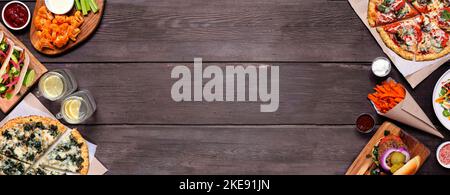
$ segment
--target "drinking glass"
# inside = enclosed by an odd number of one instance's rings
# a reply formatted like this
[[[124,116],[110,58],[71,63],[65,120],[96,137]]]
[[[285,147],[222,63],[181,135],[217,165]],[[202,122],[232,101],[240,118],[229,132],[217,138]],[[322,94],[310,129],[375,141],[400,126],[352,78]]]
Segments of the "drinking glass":
[[[69,95],[74,92],[78,87],[77,83],[73,75],[70,70],[64,69],[59,69],[48,72],[42,76],[39,82],[38,91],[36,94],[37,98],[42,96],[47,99],[51,101],[56,101],[61,99]]]
[[[56,114],[56,118],[63,119],[67,122],[71,124],[79,124],[85,121],[92,116],[96,109],[96,104],[94,98],[88,90],[82,90],[80,91],[68,96],[62,101],[60,113]]]

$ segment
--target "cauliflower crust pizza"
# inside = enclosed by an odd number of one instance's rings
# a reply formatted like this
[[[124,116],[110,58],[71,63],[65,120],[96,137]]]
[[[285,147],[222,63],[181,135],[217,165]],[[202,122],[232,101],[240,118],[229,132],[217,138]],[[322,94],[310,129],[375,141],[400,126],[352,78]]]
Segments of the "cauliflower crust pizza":
[[[386,46],[392,50],[401,57],[407,60],[416,61],[428,61],[438,59],[450,53],[450,48],[448,43],[450,28],[450,0],[369,0],[368,19],[370,26],[375,27]]]
[[[89,157],[87,144],[81,135],[77,130],[66,130],[67,128],[57,120],[49,118],[36,116],[14,118],[0,128],[0,175],[46,175],[87,174],[89,167]]]

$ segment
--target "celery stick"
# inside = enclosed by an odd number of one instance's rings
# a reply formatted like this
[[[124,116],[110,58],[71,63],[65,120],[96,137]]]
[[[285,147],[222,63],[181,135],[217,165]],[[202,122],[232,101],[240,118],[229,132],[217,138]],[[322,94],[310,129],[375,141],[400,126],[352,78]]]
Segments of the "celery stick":
[[[96,0],[89,0],[90,2],[91,8],[95,7],[95,10],[99,10],[98,6],[96,2]]]
[[[94,0],[86,0],[89,2],[91,9],[93,13],[97,13],[98,9],[93,3],[94,3]]]
[[[84,0],[80,0],[81,5],[82,9],[82,11],[83,15],[87,15],[88,13],[86,6],[86,1]]]
[[[88,12],[91,11],[90,5],[88,0],[84,0],[86,5],[86,6]]]
[[[79,10],[81,10],[81,5],[80,0],[75,0],[76,9]]]

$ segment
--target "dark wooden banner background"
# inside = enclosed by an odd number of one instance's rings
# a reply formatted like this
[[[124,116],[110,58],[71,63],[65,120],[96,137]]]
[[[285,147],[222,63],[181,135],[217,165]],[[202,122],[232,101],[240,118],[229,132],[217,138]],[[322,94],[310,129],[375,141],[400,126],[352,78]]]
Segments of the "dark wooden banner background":
[[[30,43],[28,31],[15,33],[49,69],[68,68],[74,72],[81,88],[91,90],[97,101],[98,111],[85,125],[73,126],[79,128],[85,137],[98,145],[97,157],[110,169],[110,174],[343,174],[369,139],[371,135],[360,135],[354,129],[354,119],[363,112],[374,112],[365,97],[377,81],[371,74],[370,63],[375,57],[384,56],[381,50],[346,0],[128,0],[108,0],[103,20],[96,34],[84,44],[68,54],[57,57],[46,57],[35,52]],[[179,65],[193,66],[193,57],[202,57],[205,65],[280,65],[280,109],[274,113],[259,113],[259,103],[176,103],[171,99],[170,90],[174,81],[170,77],[172,67]],[[445,64],[414,90],[410,91],[431,119],[449,139],[450,132],[442,127],[432,110],[431,94],[436,81],[449,68]],[[433,152],[419,174],[449,174],[450,172],[439,165],[435,157],[435,149],[443,141],[405,126],[401,126],[427,145]],[[53,112],[57,112],[59,104],[43,101]],[[399,81],[406,84],[396,69],[391,75]],[[27,5],[34,9],[34,1],[27,1]],[[379,118],[379,124],[386,119]]]

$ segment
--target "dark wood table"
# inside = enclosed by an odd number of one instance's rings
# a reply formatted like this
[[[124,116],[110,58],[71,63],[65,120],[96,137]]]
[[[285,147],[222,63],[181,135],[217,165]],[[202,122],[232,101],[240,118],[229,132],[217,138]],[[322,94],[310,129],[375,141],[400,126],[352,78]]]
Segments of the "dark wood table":
[[[78,79],[80,88],[92,91],[99,107],[94,116],[83,125],[77,126],[88,140],[98,144],[97,156],[110,170],[109,174],[344,174],[347,169],[371,136],[358,134],[354,129],[355,117],[364,112],[375,113],[365,96],[378,81],[370,72],[370,62],[375,58],[384,54],[346,0],[137,0],[109,0],[106,4],[104,18],[96,34],[88,41],[69,53],[56,57],[45,57],[32,49],[27,31],[15,33],[49,69],[67,68],[73,71]],[[169,76],[173,67],[179,65],[192,66],[194,57],[202,57],[205,65],[246,65],[250,64],[275,65],[280,66],[280,109],[274,113],[260,113],[259,108],[260,103],[204,103],[193,102],[177,103],[172,100],[170,92],[174,80]],[[410,91],[433,122],[449,140],[450,134],[438,121],[432,109],[431,93],[436,81],[449,68],[445,65],[436,71],[415,89]],[[449,170],[443,168],[438,164],[434,154],[437,146],[444,141],[408,127],[400,126],[431,148],[432,154],[419,174],[450,174]],[[405,84],[405,79],[394,69],[392,77]],[[57,112],[58,104],[43,101],[53,112]],[[30,1],[26,4],[34,9],[34,2]],[[378,125],[386,119],[378,117]]]

